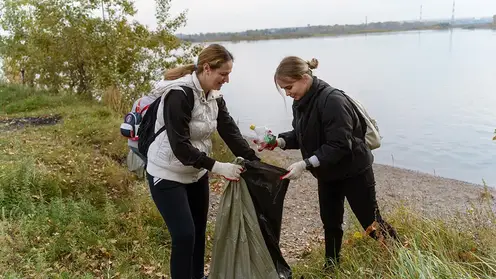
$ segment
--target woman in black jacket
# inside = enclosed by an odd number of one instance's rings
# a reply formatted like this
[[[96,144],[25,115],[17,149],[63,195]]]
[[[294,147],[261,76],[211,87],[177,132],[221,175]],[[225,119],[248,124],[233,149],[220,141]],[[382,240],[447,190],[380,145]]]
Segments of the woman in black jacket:
[[[298,179],[305,170],[309,170],[318,181],[318,189],[321,219],[323,223],[325,232],[325,246],[326,268],[338,263],[343,234],[342,226],[344,211],[344,198],[346,197],[352,210],[365,230],[375,222],[381,225],[379,230],[374,231],[369,235],[377,239],[381,236],[390,236],[397,240],[396,231],[381,218],[376,199],[374,174],[372,166],[373,156],[364,139],[366,128],[362,126],[357,113],[342,91],[334,88],[324,81],[312,75],[312,70],[318,67],[317,59],[307,62],[298,57],[291,56],[283,59],[278,66],[274,78],[276,85],[283,89],[287,96],[294,98],[293,109],[293,130],[279,134],[276,143],[272,145],[263,144],[260,148],[272,150],[277,146],[284,150],[289,149],[300,149],[303,160],[290,165],[287,174],[281,178],[291,180]]]

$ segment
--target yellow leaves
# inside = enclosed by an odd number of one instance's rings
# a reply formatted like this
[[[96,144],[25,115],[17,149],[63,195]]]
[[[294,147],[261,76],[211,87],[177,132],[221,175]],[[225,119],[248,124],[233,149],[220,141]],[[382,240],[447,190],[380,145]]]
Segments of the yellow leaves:
[[[219,195],[221,195],[227,182],[223,179],[220,178],[220,176],[214,175],[213,174],[213,178],[210,181],[210,189],[214,192]]]
[[[300,257],[303,259],[311,255],[313,251],[312,247],[310,247],[310,243],[307,242],[305,246],[305,248],[302,253],[301,251]]]
[[[106,258],[110,258],[111,256],[111,255],[107,250],[105,247],[103,247],[99,249],[100,252],[102,257]]]
[[[149,275],[150,275],[155,271],[156,267],[152,266],[148,266],[145,265],[141,266],[141,269],[144,274]]]
[[[354,233],[353,236],[354,239],[361,239],[363,238],[363,234],[357,231],[357,232]]]
[[[353,233],[351,238],[343,241],[343,244],[348,245],[352,245],[357,241],[365,240],[366,239],[370,236],[377,236],[377,240],[383,245],[385,245],[385,238],[383,233],[381,233],[381,229],[380,224],[376,221],[374,221],[367,229],[362,232],[357,231]]]
[[[141,265],[140,268],[140,272],[143,274],[147,275],[148,277],[155,278],[169,278],[168,275],[165,274],[159,271],[161,265],[159,264],[158,266],[152,265]]]
[[[113,259],[113,255],[104,247],[93,247],[89,249],[88,253],[85,252],[81,253],[80,251],[76,257],[80,262],[86,262],[87,266],[87,270],[91,270],[92,274],[99,276],[99,278],[108,272],[114,266]],[[115,279],[115,276],[111,277]]]
[[[113,262],[109,260],[107,261],[92,261],[90,264],[91,269],[94,274],[96,275],[100,275],[102,274],[113,265]]]

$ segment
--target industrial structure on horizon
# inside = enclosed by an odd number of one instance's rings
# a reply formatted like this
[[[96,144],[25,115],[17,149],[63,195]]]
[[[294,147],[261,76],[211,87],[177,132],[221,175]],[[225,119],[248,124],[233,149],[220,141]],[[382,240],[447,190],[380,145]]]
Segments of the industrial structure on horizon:
[[[455,1],[453,1],[452,15],[450,25],[453,26],[454,26],[455,22]]]

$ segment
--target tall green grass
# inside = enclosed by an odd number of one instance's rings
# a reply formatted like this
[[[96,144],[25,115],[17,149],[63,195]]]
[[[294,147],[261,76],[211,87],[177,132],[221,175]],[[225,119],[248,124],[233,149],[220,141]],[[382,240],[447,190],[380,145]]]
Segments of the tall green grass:
[[[148,278],[167,274],[170,239],[159,214],[149,196],[147,184],[128,171],[124,163],[128,149],[126,140],[120,136],[118,128],[122,119],[121,115],[100,104],[68,95],[55,95],[48,92],[32,90],[22,87],[0,85],[0,97],[3,105],[0,111],[1,119],[8,118],[57,114],[62,116],[61,122],[55,125],[43,126],[29,126],[0,133],[0,149],[5,150],[0,156],[0,277],[11,278],[84,278],[105,277]]]
[[[397,208],[388,218],[397,229],[402,241],[396,242],[386,239],[386,246],[368,237],[363,236],[362,230],[357,220],[353,217],[353,226],[345,233],[341,264],[331,273],[324,273],[320,268],[323,264],[323,245],[317,246],[309,256],[300,263],[295,266],[296,278],[335,278],[462,278],[470,279],[477,278],[496,278],[496,218],[491,207],[492,202],[486,199],[452,220],[442,219],[433,220],[425,218],[406,208]]]
[[[54,115],[59,115],[63,118],[56,125],[40,126],[26,126],[0,133],[0,149],[7,151],[0,153],[0,278],[159,278],[169,272],[170,237],[159,213],[150,197],[147,183],[127,170],[125,161],[128,150],[127,140],[121,137],[118,129],[123,117],[122,112],[117,112],[102,103],[93,102],[70,95],[57,94],[25,87],[0,85],[0,119]],[[213,157],[223,161],[232,161],[234,156],[219,136],[215,133]],[[212,246],[210,239],[207,243],[207,250]],[[212,234],[214,229],[209,225],[208,231]]]

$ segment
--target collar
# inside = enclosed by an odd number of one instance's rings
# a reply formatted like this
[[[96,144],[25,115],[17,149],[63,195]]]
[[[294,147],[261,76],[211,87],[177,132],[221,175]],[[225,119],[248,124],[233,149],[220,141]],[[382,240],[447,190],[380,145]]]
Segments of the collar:
[[[302,110],[307,106],[318,92],[319,85],[319,81],[317,77],[314,76],[313,79],[312,84],[309,89],[306,93],[300,100],[296,101],[294,101],[294,105],[296,109]]]
[[[196,73],[197,72],[193,72],[192,75],[192,80],[195,87],[195,90],[199,92],[203,92],[203,90],[201,86],[200,82]]]

